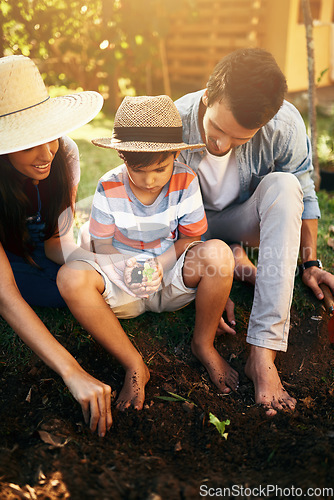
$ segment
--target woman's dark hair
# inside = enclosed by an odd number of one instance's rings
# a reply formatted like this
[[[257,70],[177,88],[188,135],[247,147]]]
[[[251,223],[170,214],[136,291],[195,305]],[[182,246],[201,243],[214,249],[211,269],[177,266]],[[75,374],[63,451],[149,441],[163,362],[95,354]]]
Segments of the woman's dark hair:
[[[260,128],[273,118],[283,103],[284,97],[287,90],[287,85],[285,77],[271,54],[263,49],[255,48],[239,49],[225,56],[216,66],[207,83],[208,106],[212,106],[216,102],[226,101],[226,105],[240,125],[248,129]]]
[[[25,183],[21,175],[11,164],[6,154],[0,156],[0,240],[5,249],[8,244],[14,244],[18,252],[30,263],[34,263],[31,256],[33,245],[30,239],[26,224],[30,201],[24,191]],[[74,200],[72,194],[72,187],[73,183],[68,161],[66,161],[63,143],[59,138],[59,148],[53,160],[49,176],[44,180],[46,192],[47,207],[42,207],[43,221],[45,222],[44,241],[55,235],[58,236],[68,230],[72,223],[74,210]],[[59,217],[62,213],[61,227],[59,227]]]
[[[119,156],[124,162],[126,166],[131,168],[134,170],[147,167],[151,165],[156,162],[162,162],[166,159],[173,154],[175,157],[176,151],[151,152],[139,152],[141,151],[135,152],[122,151],[118,152]]]

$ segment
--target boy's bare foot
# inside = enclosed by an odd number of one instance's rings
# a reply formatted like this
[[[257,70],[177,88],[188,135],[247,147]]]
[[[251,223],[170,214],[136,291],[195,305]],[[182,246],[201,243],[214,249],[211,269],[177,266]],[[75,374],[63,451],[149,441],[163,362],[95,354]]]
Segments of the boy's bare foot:
[[[240,281],[244,281],[254,285],[255,283],[257,269],[255,265],[250,261],[245,251],[244,247],[238,244],[234,244],[230,246],[233,253],[235,263],[234,276],[236,280]]]
[[[148,368],[143,362],[142,365],[133,370],[127,370],[126,372],[124,384],[117,400],[116,405],[118,409],[123,411],[131,406],[138,410],[142,410],[145,398],[145,387],[150,378],[150,374]]]
[[[212,381],[222,393],[227,394],[232,390],[237,390],[239,385],[239,375],[220,355],[217,350],[213,346],[208,352],[203,353],[192,344],[192,353],[196,356],[206,369]]]
[[[295,410],[296,400],[288,394],[282,385],[276,366],[274,362],[276,355],[276,351],[252,345],[249,358],[246,363],[245,370],[247,377],[253,381],[255,390],[255,402],[262,405],[266,410],[267,416],[272,417],[280,410],[286,409]]]

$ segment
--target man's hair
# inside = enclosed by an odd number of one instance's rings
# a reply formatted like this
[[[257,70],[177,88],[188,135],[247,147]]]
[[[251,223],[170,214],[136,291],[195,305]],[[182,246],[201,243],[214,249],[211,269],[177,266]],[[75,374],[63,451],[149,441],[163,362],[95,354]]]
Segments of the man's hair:
[[[276,62],[272,54],[262,49],[256,48],[237,49],[224,57],[216,66],[207,83],[208,106],[212,106],[216,102],[224,101],[238,123],[248,129],[259,128],[267,123],[277,113],[283,102],[287,87],[286,79]]]
[[[118,153],[120,158],[123,160],[127,167],[129,167],[134,170],[138,170],[138,169],[147,167],[157,162],[162,162],[166,159],[171,155],[176,155],[176,151],[151,152],[144,152],[138,151],[134,152],[124,151],[119,151]]]

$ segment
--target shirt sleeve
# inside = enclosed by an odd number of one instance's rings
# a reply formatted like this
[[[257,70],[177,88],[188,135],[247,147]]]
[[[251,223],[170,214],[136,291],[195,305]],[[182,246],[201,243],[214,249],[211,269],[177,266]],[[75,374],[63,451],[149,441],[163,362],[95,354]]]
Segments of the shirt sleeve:
[[[93,200],[89,224],[89,231],[91,235],[95,238],[100,239],[104,239],[113,238],[115,231],[115,222],[110,205],[110,200],[107,196],[103,181],[101,179],[98,183],[95,194]]]
[[[71,138],[67,136],[62,137],[63,148],[65,156],[66,161],[68,161],[70,167],[71,177],[72,175],[73,186],[78,186],[80,179],[80,167],[79,150],[77,145]]]
[[[207,221],[205,213],[197,175],[189,169],[188,173],[177,174],[174,177],[170,190],[174,187],[177,182],[182,182],[184,183],[180,199],[178,205],[178,231],[184,235],[190,237],[200,237],[207,231]],[[183,177],[179,180],[178,175]]]
[[[291,107],[293,114],[289,129],[289,133],[286,137],[284,146],[281,150],[276,162],[276,169],[294,174],[299,180],[303,193],[304,210],[302,216],[303,219],[314,219],[320,217],[320,211],[318,201],[312,176],[314,170],[312,160],[312,153],[310,140],[307,134],[304,122],[298,111]]]

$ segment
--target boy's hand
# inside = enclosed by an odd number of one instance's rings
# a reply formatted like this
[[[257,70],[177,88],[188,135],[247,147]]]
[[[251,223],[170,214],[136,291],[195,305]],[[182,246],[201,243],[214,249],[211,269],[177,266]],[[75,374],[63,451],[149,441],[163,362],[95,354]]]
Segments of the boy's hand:
[[[163,269],[161,263],[157,259],[151,258],[146,261],[144,265],[144,272],[143,270],[144,277],[142,281],[142,285],[145,286],[146,292],[149,294],[155,293],[159,288],[161,284],[163,277]]]
[[[125,285],[130,289],[133,295],[142,298],[147,298],[148,296],[146,289],[142,284],[144,266],[138,263],[135,257],[131,257],[131,258],[127,260],[124,269],[123,276]]]
[[[133,297],[137,296],[127,285],[123,280],[123,276],[125,265],[124,261],[120,261],[116,264],[111,257],[112,256],[106,255],[96,254],[97,258],[97,262],[110,280],[120,288]]]
[[[147,298],[149,294],[151,294],[158,290],[162,280],[163,275],[163,271],[162,267],[156,259],[149,259],[145,262],[144,266],[138,263],[136,259],[133,257],[126,262],[126,266],[124,272],[124,282],[136,295],[142,298]]]

